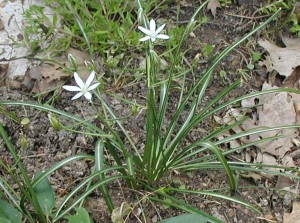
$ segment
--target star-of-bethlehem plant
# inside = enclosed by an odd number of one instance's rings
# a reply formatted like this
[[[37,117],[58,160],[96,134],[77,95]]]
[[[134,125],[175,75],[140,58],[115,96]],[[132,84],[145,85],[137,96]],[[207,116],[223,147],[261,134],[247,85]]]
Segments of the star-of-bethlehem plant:
[[[67,85],[63,86],[64,89],[68,91],[80,91],[70,100],[74,100],[77,99],[83,95],[86,99],[90,101],[92,98],[92,94],[89,92],[97,88],[100,83],[96,83],[92,85],[90,84],[94,81],[95,75],[95,71],[92,71],[85,83],[83,81],[79,76],[77,72],[74,73],[74,78],[78,86],[71,86]]]
[[[150,22],[150,28],[148,29],[141,26],[138,26],[138,29],[142,31],[146,36],[140,39],[140,41],[146,41],[150,39],[153,42],[157,41],[155,40],[158,39],[164,39],[166,40],[170,38],[169,36],[164,34],[160,34],[160,33],[164,28],[166,24],[161,25],[157,30],[156,28],[156,24],[155,20],[151,19]]]
[[[66,129],[96,138],[95,155],[79,154],[73,155],[55,164],[31,180],[27,174],[16,149],[12,144],[1,123],[0,133],[16,164],[23,178],[11,178],[17,181],[17,185],[27,185],[18,189],[22,192],[17,194],[8,184],[3,185],[0,180],[0,186],[15,206],[13,213],[21,212],[31,222],[56,222],[65,217],[75,208],[83,207],[85,198],[99,188],[111,213],[115,208],[108,186],[110,182],[121,179],[134,191],[148,190],[140,200],[149,200],[159,202],[169,206],[177,208],[193,214],[185,217],[181,222],[187,222],[192,216],[197,218],[197,222],[222,222],[197,208],[174,196],[174,192],[188,194],[208,195],[236,202],[259,212],[257,208],[245,202],[229,196],[210,191],[202,191],[173,188],[163,183],[162,179],[172,171],[185,171],[209,169],[221,169],[228,175],[229,191],[233,194],[239,186],[233,171],[245,170],[283,174],[279,172],[264,169],[262,165],[239,162],[228,162],[225,156],[247,147],[251,144],[221,151],[220,146],[238,138],[265,131],[286,128],[291,126],[257,129],[240,133],[217,140],[219,135],[240,124],[244,119],[228,126],[222,126],[213,130],[205,136],[186,145],[186,138],[191,130],[205,120],[221,110],[244,99],[254,97],[263,94],[283,91],[290,92],[298,92],[292,89],[274,89],[242,96],[222,104],[217,104],[223,97],[240,84],[239,80],[218,93],[216,97],[204,105],[200,105],[215,68],[226,55],[258,30],[271,21],[277,13],[272,16],[231,46],[227,47],[216,58],[208,69],[202,74],[200,79],[187,87],[185,78],[186,72],[180,73],[177,68],[182,61],[182,45],[196,24],[196,17],[207,1],[196,10],[183,33],[178,36],[172,36],[172,40],[178,43],[171,46],[166,43],[167,50],[164,54],[169,60],[169,67],[164,75],[160,75],[160,57],[155,51],[155,44],[160,40],[160,44],[169,39],[168,35],[162,34],[165,24],[156,29],[156,21],[148,20],[138,0],[138,20],[141,25],[137,28],[146,35],[139,40],[145,44],[146,60],[147,93],[145,129],[146,139],[144,149],[137,146],[134,140],[122,123],[123,118],[118,117],[101,96],[104,92],[100,94],[99,83],[92,84],[95,77],[95,70],[91,72],[85,83],[76,72],[74,76],[77,86],[62,86],[65,90],[79,92],[71,99],[78,99],[82,96],[92,102],[92,91],[99,101],[100,107],[94,107],[96,103],[90,103],[98,114],[88,119],[84,119],[46,105],[20,101],[0,101],[0,105],[11,105],[28,106],[51,113],[51,123],[59,123],[60,129]],[[83,159],[94,160],[95,165],[90,176],[88,176],[72,189],[59,205],[55,206],[53,199],[54,193],[47,179],[49,175],[71,162]],[[182,79],[178,101],[172,114],[169,114],[168,105],[175,102],[168,102],[175,74]],[[68,119],[68,125],[75,128],[65,127],[62,123],[62,119]],[[101,129],[93,121],[95,116],[101,123]],[[115,162],[110,162],[105,159],[107,153]],[[163,184],[161,188],[157,188],[153,182],[159,182]],[[165,122],[167,114],[173,116],[168,123]],[[207,150],[211,151],[204,156],[200,155]],[[82,209],[77,209],[78,213],[82,213]],[[21,223],[21,219],[13,222]],[[44,191],[40,195],[37,191]],[[141,196],[139,191],[136,196]],[[142,205],[139,201],[136,205]]]

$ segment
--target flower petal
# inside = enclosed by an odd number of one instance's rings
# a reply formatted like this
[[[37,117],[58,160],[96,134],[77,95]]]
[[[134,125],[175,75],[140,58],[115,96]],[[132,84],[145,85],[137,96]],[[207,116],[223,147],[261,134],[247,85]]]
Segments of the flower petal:
[[[77,84],[81,89],[85,87],[85,85],[81,78],[79,76],[77,72],[74,72],[74,78]]]
[[[138,29],[143,32],[143,33],[147,35],[151,35],[152,34],[151,31],[143,27],[139,26],[138,25]]]
[[[73,86],[65,85],[61,87],[64,87],[62,88],[68,91],[82,91],[80,90],[82,89],[77,86]]]
[[[154,34],[156,31],[156,24],[155,20],[151,19],[150,22],[150,30],[151,34]]]
[[[155,32],[156,35],[160,33],[164,28],[166,24],[164,24],[160,26]]]
[[[90,75],[86,81],[85,87],[86,86],[88,89],[90,85],[93,81],[95,77],[95,71],[93,70]]]
[[[156,38],[161,39],[168,39],[171,38],[167,35],[163,34],[158,34],[156,37]]]
[[[138,40],[141,41],[146,41],[152,38],[150,36],[146,36]]]
[[[90,91],[96,88],[97,88],[100,83],[96,83],[94,84],[88,88],[88,91]]]
[[[88,100],[91,100],[92,96],[93,95],[89,92],[85,92],[87,93],[84,93],[84,97]]]
[[[80,92],[76,94],[71,100],[73,100],[77,99],[83,95],[85,93]]]

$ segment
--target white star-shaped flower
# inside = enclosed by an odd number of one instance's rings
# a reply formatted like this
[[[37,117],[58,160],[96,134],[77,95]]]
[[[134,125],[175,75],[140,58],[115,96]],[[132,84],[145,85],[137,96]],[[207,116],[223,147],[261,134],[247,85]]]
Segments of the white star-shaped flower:
[[[147,29],[143,27],[139,26],[138,27],[139,30],[143,32],[146,36],[140,39],[140,41],[146,41],[150,39],[151,39],[152,42],[155,42],[157,38],[158,39],[167,39],[171,38],[167,35],[163,34],[159,34],[164,28],[166,24],[161,25],[157,30],[156,27],[156,23],[152,18],[150,21],[150,29]]]
[[[95,71],[92,71],[90,75],[87,79],[85,83],[83,81],[79,76],[78,73],[74,72],[74,78],[78,86],[74,86],[64,85],[63,88],[68,91],[80,91],[70,100],[74,100],[77,99],[83,95],[87,100],[91,100],[92,96],[92,94],[88,91],[90,91],[96,88],[100,83],[98,83],[91,85],[95,77]]]

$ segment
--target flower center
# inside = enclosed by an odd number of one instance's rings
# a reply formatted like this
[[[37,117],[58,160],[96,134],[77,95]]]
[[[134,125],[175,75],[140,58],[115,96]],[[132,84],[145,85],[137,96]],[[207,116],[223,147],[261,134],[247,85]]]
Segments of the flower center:
[[[84,93],[88,92],[88,90],[87,86],[83,86],[85,87],[82,87],[81,91]]]

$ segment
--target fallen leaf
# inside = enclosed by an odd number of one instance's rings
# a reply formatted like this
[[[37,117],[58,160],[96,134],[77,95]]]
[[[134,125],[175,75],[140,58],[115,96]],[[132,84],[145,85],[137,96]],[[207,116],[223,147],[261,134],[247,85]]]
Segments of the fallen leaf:
[[[0,18],[0,31],[4,29],[4,25],[2,20]]]
[[[245,130],[249,130],[253,128],[264,127],[273,127],[285,125],[293,125],[297,123],[296,113],[294,108],[293,97],[286,92],[275,93],[262,95],[255,99],[259,101],[259,105],[257,108],[257,113],[258,119],[256,123],[246,122],[241,127]],[[252,135],[249,139],[251,141],[262,139],[269,137],[278,136],[284,135],[286,137],[267,141],[256,145],[263,153],[268,153],[277,157],[282,158],[286,153],[293,146],[292,139],[296,137],[300,132],[295,128],[286,129],[269,131]],[[263,86],[263,90],[273,89],[277,87],[272,87],[268,84],[266,82]],[[252,104],[248,101],[241,104]],[[254,102],[255,98],[252,99]]]
[[[290,75],[291,76],[289,76],[283,81],[283,85],[282,85],[283,87],[299,89],[300,70],[300,66],[297,66]]]
[[[289,95],[290,95],[294,105],[294,110],[296,114],[296,123],[294,124],[300,124],[300,94],[293,93],[289,93]]]
[[[246,150],[244,153],[244,160],[247,162],[253,162],[254,158],[255,159],[257,155],[253,150]]]
[[[193,6],[193,4],[186,1],[187,0],[182,0],[178,2],[180,3],[179,4],[184,7],[189,7]]]
[[[221,8],[221,5],[219,1],[217,0],[210,0],[207,5],[207,9],[211,11],[212,14],[215,18],[217,8]]]
[[[65,82],[65,79],[69,76],[67,73],[63,72],[63,69],[57,65],[49,64],[41,64],[43,65],[37,67],[33,67],[26,72],[24,79],[22,83],[28,89],[32,92],[35,93],[44,93],[48,91],[52,90],[61,85]]]
[[[274,156],[267,153],[263,153],[262,156],[262,162],[261,162],[262,164],[273,165],[278,165],[278,163],[275,157]],[[264,167],[267,169],[272,171],[276,171],[278,169],[274,168]]]
[[[299,222],[300,216],[300,203],[296,202],[294,202],[293,205],[293,209],[291,213],[284,213],[283,218],[283,223],[294,223]]]
[[[296,167],[295,163],[292,157],[286,154],[281,160],[282,165],[286,167]]]
[[[262,176],[254,172],[249,172],[245,173],[241,173],[240,175],[245,178],[251,178],[256,182],[260,181],[262,180]]]
[[[275,217],[271,214],[267,214],[265,215],[263,216],[265,217],[258,217],[258,219],[264,220],[269,223],[278,223],[278,222]]]
[[[6,86],[6,80],[7,72],[9,64],[8,63],[6,64],[0,64],[0,87],[5,86]]]
[[[111,218],[112,222],[115,223],[124,223],[123,217],[127,216],[132,210],[131,206],[126,202],[123,202],[120,207],[116,208],[112,211]]]
[[[278,176],[277,182],[275,187],[279,189],[284,189],[282,188],[290,187],[296,183],[288,177],[284,176]]]
[[[290,153],[289,152],[289,156],[293,158],[294,159],[298,159],[300,156],[300,150],[298,145],[296,145],[296,146],[299,148],[294,151]],[[293,141],[294,145],[296,142],[298,144],[299,142],[299,140],[298,139],[294,139]]]
[[[7,3],[8,2],[0,2],[0,8],[4,8]]]
[[[86,63],[87,61],[91,61],[92,58],[91,57],[87,52],[77,50],[73,48],[69,48],[66,53],[68,56],[68,54],[72,54],[76,59],[78,68],[78,72],[83,79],[87,79],[90,74],[90,70],[87,67]],[[96,58],[98,59],[93,61],[96,68],[97,73],[99,74],[103,74],[104,72],[104,70],[102,62],[100,57],[98,57]],[[66,61],[66,66],[69,67],[70,67],[70,65],[69,61]]]
[[[258,44],[268,51],[269,55],[269,56],[266,57],[265,61],[259,63],[259,65],[265,65],[267,69],[268,72],[271,72],[272,70],[276,70],[279,74],[284,76],[287,77],[293,72],[294,68],[295,68],[300,65],[300,39],[291,39],[283,37],[282,36],[282,41],[283,41],[286,47],[282,48],[283,47],[279,47],[267,40],[260,40],[259,39]]]

